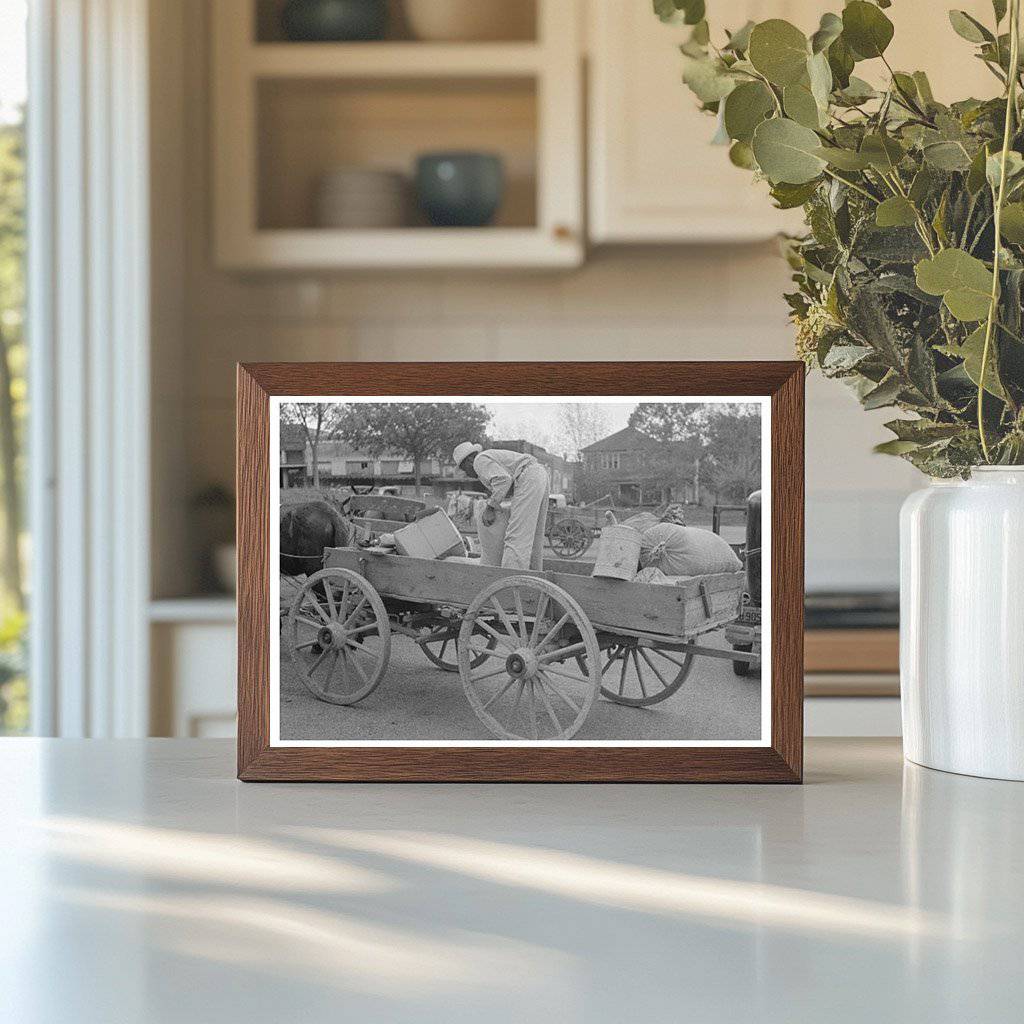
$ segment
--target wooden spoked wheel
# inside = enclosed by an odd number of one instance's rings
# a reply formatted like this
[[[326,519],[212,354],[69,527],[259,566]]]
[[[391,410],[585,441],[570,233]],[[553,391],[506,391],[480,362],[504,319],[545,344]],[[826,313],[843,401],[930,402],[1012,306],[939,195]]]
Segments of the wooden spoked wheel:
[[[430,661],[441,670],[454,673],[460,671],[457,656],[457,637],[453,625],[445,629],[432,631],[430,635],[441,634],[433,638],[421,638],[416,641]],[[473,633],[475,646],[486,648],[480,653],[475,654],[471,662],[471,667],[475,668],[487,660],[487,651],[493,650],[497,643],[493,635],[487,632],[480,626]]]
[[[643,646],[636,639],[624,639],[603,650],[601,693],[612,702],[635,707],[644,707],[658,703],[673,695],[685,682],[693,667],[694,655],[660,649],[652,646]]]
[[[307,579],[292,602],[282,640],[301,679],[312,694],[320,700],[341,705],[351,705],[367,696],[378,684],[386,671],[390,654],[390,622],[381,598],[369,582],[354,571],[338,568],[320,570]]]
[[[576,519],[568,518],[555,523],[551,531],[550,539],[552,548],[560,557],[573,558],[582,555],[590,545],[591,539],[589,532],[582,522]]]
[[[586,719],[600,686],[599,646],[592,626],[578,603],[563,589],[542,578],[514,576],[492,583],[476,596],[465,615],[458,642],[459,669],[466,695],[477,716],[494,736],[510,740],[567,740],[576,734]],[[481,630],[495,642],[487,648],[477,634]]]

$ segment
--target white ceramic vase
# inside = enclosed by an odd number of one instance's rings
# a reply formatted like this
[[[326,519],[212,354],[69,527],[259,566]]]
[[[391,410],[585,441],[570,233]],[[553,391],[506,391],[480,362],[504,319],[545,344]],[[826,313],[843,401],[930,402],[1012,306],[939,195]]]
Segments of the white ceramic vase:
[[[900,661],[904,752],[907,758],[922,765],[956,773],[1024,781],[1024,467],[985,467],[975,469],[970,480],[938,481],[908,497],[901,512],[901,616]]]

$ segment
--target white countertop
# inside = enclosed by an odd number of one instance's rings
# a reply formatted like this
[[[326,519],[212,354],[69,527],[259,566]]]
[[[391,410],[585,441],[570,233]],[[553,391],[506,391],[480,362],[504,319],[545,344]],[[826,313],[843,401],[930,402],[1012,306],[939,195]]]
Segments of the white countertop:
[[[0,1020],[3,1024],[163,1022],[470,1022],[525,1021],[696,1022],[1004,1022],[1018,1018],[1024,1002],[1024,785],[945,775],[902,763],[896,740],[810,740],[805,786],[243,785],[234,781],[234,745],[224,741],[68,741],[0,740]]]

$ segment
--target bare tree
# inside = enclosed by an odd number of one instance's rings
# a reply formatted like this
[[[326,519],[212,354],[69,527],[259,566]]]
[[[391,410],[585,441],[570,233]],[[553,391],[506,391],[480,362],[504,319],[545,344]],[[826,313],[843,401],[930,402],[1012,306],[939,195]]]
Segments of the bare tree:
[[[300,426],[304,432],[307,448],[311,451],[313,487],[320,488],[318,451],[320,443],[335,436],[342,414],[342,406],[332,403],[281,403],[281,417],[283,422]]]
[[[578,460],[583,449],[611,433],[611,420],[607,411],[595,403],[563,403],[558,406],[558,426],[563,446],[567,454],[573,459]]]

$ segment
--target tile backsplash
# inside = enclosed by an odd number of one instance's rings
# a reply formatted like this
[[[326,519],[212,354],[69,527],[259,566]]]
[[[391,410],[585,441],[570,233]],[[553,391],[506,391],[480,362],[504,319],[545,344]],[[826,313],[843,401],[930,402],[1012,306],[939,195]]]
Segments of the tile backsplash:
[[[495,273],[372,273],[305,278],[233,277],[207,267],[190,275],[185,354],[192,382],[184,398],[190,490],[212,481],[229,483],[233,473],[233,386],[235,361],[275,359],[443,360],[792,358],[792,332],[780,296],[786,285],[786,268],[769,245],[754,248],[648,249],[598,254],[579,271],[549,274]],[[808,379],[807,442],[808,586],[820,589],[893,587],[897,579],[897,508],[914,484],[914,472],[895,460],[871,454],[871,446],[883,437],[884,413],[867,416],[839,383]]]

